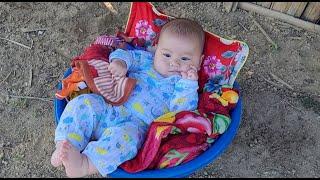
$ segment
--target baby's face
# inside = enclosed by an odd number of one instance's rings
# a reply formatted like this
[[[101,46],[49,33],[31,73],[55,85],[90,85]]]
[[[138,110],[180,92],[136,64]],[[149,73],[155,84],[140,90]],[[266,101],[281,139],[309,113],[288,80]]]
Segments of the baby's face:
[[[184,38],[175,36],[170,33],[166,32],[166,33],[162,34],[159,40],[155,54],[154,63],[154,67],[159,73],[165,77],[180,74],[181,70],[185,72],[190,69],[191,66],[194,66],[197,70],[200,67],[203,56],[200,48],[197,41],[190,38]]]

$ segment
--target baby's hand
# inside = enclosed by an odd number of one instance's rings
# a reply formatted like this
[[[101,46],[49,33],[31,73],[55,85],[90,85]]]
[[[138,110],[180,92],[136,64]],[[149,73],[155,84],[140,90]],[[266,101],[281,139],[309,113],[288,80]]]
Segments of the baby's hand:
[[[181,72],[182,77],[183,79],[187,79],[197,81],[198,79],[198,75],[197,70],[194,66],[190,66],[190,68],[185,72]]]
[[[108,68],[109,71],[111,72],[113,76],[118,77],[122,77],[126,75],[127,73],[127,68],[126,63],[122,60],[115,60],[111,62]]]

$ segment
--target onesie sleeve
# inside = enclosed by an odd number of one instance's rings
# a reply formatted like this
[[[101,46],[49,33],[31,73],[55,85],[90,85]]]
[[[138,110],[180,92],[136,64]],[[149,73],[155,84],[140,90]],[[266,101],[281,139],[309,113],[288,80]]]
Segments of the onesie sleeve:
[[[186,79],[180,79],[175,85],[174,91],[170,103],[169,107],[171,112],[176,111],[184,111],[182,110],[190,111],[194,110],[197,108],[198,100],[198,93],[197,91],[199,87],[197,81],[190,80]]]
[[[152,64],[153,60],[153,54],[149,53],[151,52],[140,50],[130,50],[116,49],[116,50],[112,52],[109,56],[110,63],[111,62],[115,60],[122,60],[126,63],[128,72],[138,71],[141,70],[150,68]]]

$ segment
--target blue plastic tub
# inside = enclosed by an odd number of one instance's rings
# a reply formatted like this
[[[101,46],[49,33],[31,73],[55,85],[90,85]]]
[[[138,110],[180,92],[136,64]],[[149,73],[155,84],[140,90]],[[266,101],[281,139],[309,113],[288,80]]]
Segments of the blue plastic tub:
[[[136,173],[129,173],[119,168],[108,176],[118,178],[122,177],[127,178],[145,178],[149,177],[153,178],[176,177],[174,178],[182,177],[186,177],[198,170],[202,169],[202,168],[211,163],[225,150],[226,150],[230,143],[231,143],[237,132],[241,121],[242,111],[242,100],[241,95],[235,108],[231,113],[231,122],[227,130],[215,141],[211,147],[210,147],[203,153],[194,159],[184,164],[175,167],[163,169],[151,170],[146,170]],[[59,119],[67,103],[66,100],[60,100],[55,98],[54,103],[54,107],[55,119],[56,125],[59,121]],[[71,72],[71,67],[65,72],[64,77],[67,77]],[[233,87],[239,89],[239,85],[236,81]],[[61,89],[62,87],[61,83],[58,84],[58,89]]]

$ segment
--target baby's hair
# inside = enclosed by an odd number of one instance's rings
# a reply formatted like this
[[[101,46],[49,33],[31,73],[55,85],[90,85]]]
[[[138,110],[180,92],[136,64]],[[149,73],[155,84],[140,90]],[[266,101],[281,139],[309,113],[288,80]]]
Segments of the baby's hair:
[[[184,18],[178,18],[171,20],[165,24],[162,28],[160,32],[160,37],[163,32],[169,32],[181,37],[191,37],[196,38],[199,42],[201,52],[202,51],[204,46],[205,40],[205,34],[203,29],[201,25],[198,23],[196,21]]]

